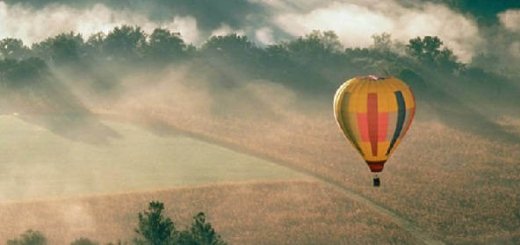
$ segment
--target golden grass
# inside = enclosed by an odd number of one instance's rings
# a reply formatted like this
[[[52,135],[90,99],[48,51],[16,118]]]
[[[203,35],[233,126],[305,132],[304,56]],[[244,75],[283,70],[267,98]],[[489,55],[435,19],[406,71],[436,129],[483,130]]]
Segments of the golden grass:
[[[0,180],[0,202],[15,200],[47,199],[57,197],[67,197],[91,194],[154,190],[158,188],[166,188],[214,183],[222,181],[239,181],[308,178],[303,175],[264,159],[231,150],[214,144],[172,133],[170,138],[150,132],[138,126],[105,121],[101,123],[117,136],[107,139],[106,143],[90,144],[80,140],[65,138],[42,127],[13,116],[0,116]],[[82,128],[82,134],[90,136],[96,134]]]
[[[344,139],[334,121],[331,106],[315,106],[313,102],[301,103],[309,98],[298,98],[295,94],[280,88],[273,89],[258,87],[239,89],[237,93],[247,92],[247,96],[237,96],[233,93],[212,97],[216,93],[176,73],[171,76],[158,75],[158,79],[169,78],[161,82],[145,77],[146,81],[154,81],[154,85],[147,84],[133,90],[129,84],[125,96],[114,100],[95,101],[88,98],[83,99],[84,104],[95,113],[120,120],[137,122],[143,125],[159,124],[175,128],[210,141],[280,161],[290,167],[327,178],[362,195],[410,220],[440,240],[455,244],[466,243],[520,243],[520,167],[520,142],[508,143],[457,130],[434,120],[421,120],[421,108],[419,104],[418,119],[413,124],[405,139],[388,162],[382,175],[383,186],[377,189],[371,188],[371,176],[362,159]],[[328,234],[336,225],[312,226],[296,238],[282,235],[287,232],[249,219],[251,232],[234,232],[236,219],[219,219],[218,209],[212,209],[214,197],[201,195],[196,198],[178,200],[178,206],[193,207],[207,205],[210,218],[227,239],[238,244],[242,241],[258,244],[264,236],[272,244],[306,244],[306,239],[317,238],[311,241],[336,244],[344,242],[343,237]],[[381,243],[411,241],[406,238],[396,240],[391,228],[380,229],[376,238],[368,232],[349,232],[360,243]],[[300,208],[290,197],[286,204],[273,202],[270,209],[259,213],[275,222],[281,222],[282,212],[276,212],[277,208]],[[264,201],[260,192],[252,192],[243,203],[229,203],[240,209],[251,210],[245,207]],[[319,209],[314,214],[303,212],[294,215],[294,219],[317,223],[322,213],[331,210]],[[334,193],[336,199],[327,199],[327,205],[342,205],[340,199],[349,202],[342,194],[328,190],[324,193]],[[148,196],[128,205],[141,205],[127,213],[133,213],[145,207]],[[344,210],[338,208],[332,213],[325,213],[330,217],[347,217]],[[117,216],[117,211],[109,208],[97,211],[107,217]],[[117,197],[106,196],[107,207],[117,207]],[[119,226],[127,224],[136,217],[129,216],[115,224]],[[364,223],[366,231],[378,226],[376,222]],[[177,218],[186,223],[189,217],[186,209],[178,212],[187,216]],[[230,188],[230,192],[251,188],[237,185]],[[306,187],[282,184],[278,189]],[[128,234],[113,228],[109,234]],[[379,216],[367,210],[366,215],[372,219]],[[518,132],[518,126],[511,126],[508,132]],[[99,229],[99,236],[107,236],[104,229]],[[178,86],[177,81],[188,80],[185,85]],[[517,119],[510,119],[505,124],[513,125]],[[95,231],[84,235],[98,236]],[[355,218],[348,218],[346,222],[353,222]],[[45,215],[45,210],[40,209],[41,215]],[[290,230],[297,233],[303,230]]]
[[[144,92],[142,98],[137,97],[111,104],[110,108],[96,109],[98,113],[146,124],[151,120],[160,122],[222,144],[284,162],[288,166],[328,178],[371,199],[383,206],[412,221],[441,240],[452,243],[465,243],[518,242],[520,238],[520,191],[520,149],[520,143],[493,141],[480,136],[454,129],[435,120],[421,121],[420,115],[399,148],[386,165],[382,178],[383,188],[375,189],[371,187],[371,176],[362,159],[345,140],[336,126],[331,112],[324,107],[319,110],[307,110],[297,106],[290,106],[284,111],[275,110],[275,116],[252,116],[246,112],[225,115],[213,114],[207,108],[195,109],[180,102],[172,106],[156,101],[152,103]]]
[[[192,215],[200,211],[206,212],[211,223],[229,244],[401,244],[417,244],[413,237],[387,219],[374,213],[368,208],[350,200],[334,190],[312,181],[277,181],[275,182],[255,182],[233,183],[186,188],[179,188],[152,192],[103,195],[82,198],[32,202],[15,202],[0,204],[0,240],[4,241],[14,237],[28,229],[35,229],[43,232],[49,240],[50,244],[67,244],[71,241],[80,237],[86,237],[103,243],[119,239],[128,240],[134,236],[133,230],[137,222],[137,213],[145,209],[149,200],[159,200],[165,202],[167,214],[176,222],[177,227],[184,228],[190,224]]]

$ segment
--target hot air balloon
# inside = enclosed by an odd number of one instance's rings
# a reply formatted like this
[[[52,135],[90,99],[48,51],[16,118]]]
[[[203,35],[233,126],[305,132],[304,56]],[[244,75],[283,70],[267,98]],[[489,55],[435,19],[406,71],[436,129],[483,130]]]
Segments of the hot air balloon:
[[[416,106],[414,96],[410,88],[402,81],[394,77],[379,77],[371,75],[369,76],[361,76],[353,78],[347,81],[338,88],[334,98],[334,112],[337,123],[346,137],[365,160],[374,176],[373,182],[376,187],[380,185],[380,180],[377,174],[383,170],[385,163],[396,149],[409,128],[413,119]]]

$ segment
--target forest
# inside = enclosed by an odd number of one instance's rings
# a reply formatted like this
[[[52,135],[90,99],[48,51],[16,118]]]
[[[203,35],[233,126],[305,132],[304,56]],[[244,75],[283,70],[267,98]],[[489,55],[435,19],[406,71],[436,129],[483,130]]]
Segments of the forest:
[[[257,45],[245,36],[234,34],[211,37],[199,47],[184,42],[180,33],[158,28],[151,33],[145,33],[139,26],[125,26],[116,27],[106,34],[100,33],[87,37],[73,32],[61,34],[33,44],[29,47],[20,39],[6,38],[0,41],[0,82],[6,90],[39,90],[54,87],[53,91],[60,91],[60,86],[75,86],[83,80],[90,80],[85,86],[101,96],[118,90],[123,77],[141,74],[153,74],[161,70],[181,67],[198,76],[203,76],[210,81],[208,85],[216,91],[237,88],[249,81],[261,82],[268,81],[279,84],[297,92],[304,101],[328,102],[337,87],[347,79],[358,75],[371,74],[382,76],[396,76],[409,84],[416,94],[417,100],[425,102],[422,111],[426,117],[433,115],[456,126],[462,122],[474,125],[465,128],[486,134],[506,136],[505,132],[492,122],[499,116],[517,114],[515,106],[519,100],[518,95],[519,89],[517,72],[499,70],[493,66],[493,55],[478,54],[469,64],[459,61],[452,51],[436,36],[415,37],[405,44],[392,40],[391,34],[385,33],[373,36],[373,44],[368,48],[344,48],[333,31],[316,31],[296,39],[266,46]],[[65,74],[61,79],[57,77],[56,73]]]

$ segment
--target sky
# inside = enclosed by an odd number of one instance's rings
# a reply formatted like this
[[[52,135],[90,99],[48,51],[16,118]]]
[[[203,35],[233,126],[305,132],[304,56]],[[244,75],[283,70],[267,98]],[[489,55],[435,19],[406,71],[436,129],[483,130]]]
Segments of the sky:
[[[294,1],[284,0],[225,0],[221,1],[205,0],[128,0],[124,1],[108,0],[0,0],[0,38],[11,37],[22,39],[27,45],[61,33],[73,31],[86,36],[99,32],[108,32],[115,27],[123,24],[140,26],[148,33],[158,26],[180,32],[184,40],[195,45],[199,45],[212,35],[223,35],[233,33],[245,35],[260,45],[267,45],[304,35],[314,30],[331,30],[337,33],[341,42],[346,47],[369,47],[372,43],[371,36],[375,34],[390,33],[394,40],[405,43],[411,38],[429,35],[438,36],[464,62],[468,62],[478,54],[488,52],[502,52],[497,55],[508,55],[520,60],[520,7],[520,1],[506,0],[487,1],[483,0],[388,0],[384,1],[372,0],[339,0],[335,1],[307,0]]]

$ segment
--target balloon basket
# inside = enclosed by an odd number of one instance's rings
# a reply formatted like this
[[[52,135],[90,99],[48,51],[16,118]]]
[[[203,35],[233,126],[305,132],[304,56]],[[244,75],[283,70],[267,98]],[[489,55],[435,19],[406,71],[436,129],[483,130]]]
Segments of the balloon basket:
[[[374,175],[373,182],[373,186],[375,187],[379,187],[381,184],[380,178],[376,175],[375,177]]]

